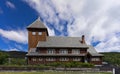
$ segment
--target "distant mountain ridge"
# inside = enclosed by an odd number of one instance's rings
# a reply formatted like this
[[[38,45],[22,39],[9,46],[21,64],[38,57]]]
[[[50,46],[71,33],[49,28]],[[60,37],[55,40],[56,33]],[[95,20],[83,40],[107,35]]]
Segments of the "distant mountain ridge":
[[[0,51],[1,52],[3,52],[8,54],[10,58],[25,58],[25,57],[27,53],[28,52],[20,51]]]

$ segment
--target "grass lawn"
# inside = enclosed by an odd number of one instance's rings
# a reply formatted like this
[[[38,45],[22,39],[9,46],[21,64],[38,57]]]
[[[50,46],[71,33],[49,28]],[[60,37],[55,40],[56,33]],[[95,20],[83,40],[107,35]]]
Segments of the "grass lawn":
[[[58,72],[52,72],[46,71],[48,72],[0,72],[0,74],[111,74],[113,73],[106,72],[102,72],[98,73],[100,72],[96,73],[92,73],[94,72],[88,73],[86,73],[77,71],[75,72],[76,71],[72,72],[62,72],[64,71]]]

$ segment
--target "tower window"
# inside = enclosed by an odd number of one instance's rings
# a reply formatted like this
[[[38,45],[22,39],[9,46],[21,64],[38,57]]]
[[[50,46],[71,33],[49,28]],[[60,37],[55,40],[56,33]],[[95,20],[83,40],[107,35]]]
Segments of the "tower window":
[[[32,35],[36,35],[36,32],[32,32]]]
[[[42,35],[42,32],[38,32],[38,35]]]

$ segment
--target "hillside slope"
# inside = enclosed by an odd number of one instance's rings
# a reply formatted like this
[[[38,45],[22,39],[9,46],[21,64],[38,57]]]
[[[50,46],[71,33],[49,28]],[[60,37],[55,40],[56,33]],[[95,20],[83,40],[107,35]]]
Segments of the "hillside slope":
[[[25,58],[25,56],[27,53],[28,52],[20,51],[0,51],[1,52],[3,52],[8,54],[10,58]]]
[[[120,52],[109,52],[105,53],[101,53],[104,54],[103,61],[105,61],[111,64],[113,64],[119,66],[120,66]]]

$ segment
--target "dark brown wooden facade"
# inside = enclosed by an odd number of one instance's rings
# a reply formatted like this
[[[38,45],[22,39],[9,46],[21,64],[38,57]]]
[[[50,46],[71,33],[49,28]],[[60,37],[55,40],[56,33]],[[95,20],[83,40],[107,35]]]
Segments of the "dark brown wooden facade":
[[[101,65],[102,64],[102,57],[91,57],[91,58],[89,58],[90,60],[89,61],[87,60],[87,62],[85,60],[86,60],[86,56],[65,56],[64,54],[63,56],[59,55],[59,56],[50,56],[49,54],[48,56],[42,55],[41,56],[29,56],[29,58],[28,58],[28,64],[34,65],[34,64],[47,64],[47,63],[52,63],[52,62],[72,62],[72,61],[77,61],[77,62],[86,62],[86,63],[88,62],[88,63],[91,63],[96,65]],[[61,60],[61,58],[67,58],[67,60]],[[97,58],[98,60],[91,60],[92,58]],[[74,60],[79,58],[79,60]],[[47,60],[48,58],[49,60]],[[52,58],[53,60],[51,60]],[[87,57],[88,58],[88,57]]]
[[[28,33],[28,42],[29,46],[28,44],[30,50],[30,48],[35,48],[36,48],[36,47],[38,43],[38,41],[46,41],[46,38],[48,34],[46,29],[27,29],[29,30]],[[33,32],[37,33],[34,35],[32,35],[32,31]],[[41,34],[43,35],[39,35],[39,32],[43,33]]]
[[[77,41],[82,45],[86,45],[86,47],[82,47],[82,46],[78,48],[79,47],[71,47],[73,46],[69,47],[71,46],[61,47],[63,46],[59,47],[51,47],[51,46],[48,45],[51,45],[52,42],[42,46],[41,48],[38,43],[40,42],[41,44],[45,42],[47,42],[47,38],[49,38],[48,32],[46,27],[45,29],[42,25],[42,27],[38,27],[36,24],[41,25],[41,23],[39,24],[40,20],[37,20],[37,24],[36,21],[32,25],[27,28],[28,30],[28,52],[27,56],[28,60],[28,64],[32,64],[30,65],[37,64],[44,64],[54,62],[65,62],[74,61],[83,62],[87,62],[97,65],[102,65],[102,55],[96,54],[98,53],[93,53],[98,55],[94,55],[94,57],[92,53],[89,53],[88,50],[89,48],[85,42],[84,36],[82,36],[81,40],[83,41]],[[75,43],[74,41],[73,45]],[[47,47],[45,46],[49,46]],[[64,43],[63,44],[64,46]]]

